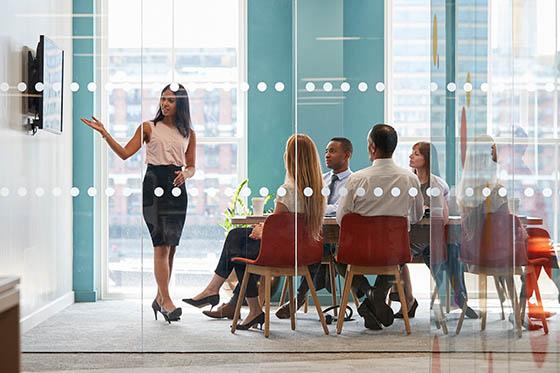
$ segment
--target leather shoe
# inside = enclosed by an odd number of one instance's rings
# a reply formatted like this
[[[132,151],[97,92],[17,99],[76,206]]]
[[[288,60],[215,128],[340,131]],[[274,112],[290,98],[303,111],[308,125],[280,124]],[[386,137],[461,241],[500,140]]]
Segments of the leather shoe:
[[[207,310],[203,311],[203,314],[211,318],[218,319],[226,318],[232,320],[233,320],[235,311],[235,304],[225,303],[224,303],[218,307],[215,311],[209,310]]]
[[[288,301],[277,310],[275,314],[277,318],[282,319],[290,319],[289,301]],[[296,312],[302,307],[305,302],[305,299],[297,299],[297,305]]]
[[[365,299],[362,303],[358,308],[358,314],[364,318],[364,326],[369,329],[374,330],[381,330],[382,328],[381,324],[374,314],[370,308],[368,299]]]
[[[385,303],[385,300],[374,296],[374,288],[367,289],[366,295],[370,308],[377,319],[386,327],[392,325],[394,321],[394,315],[393,311],[390,306]]]

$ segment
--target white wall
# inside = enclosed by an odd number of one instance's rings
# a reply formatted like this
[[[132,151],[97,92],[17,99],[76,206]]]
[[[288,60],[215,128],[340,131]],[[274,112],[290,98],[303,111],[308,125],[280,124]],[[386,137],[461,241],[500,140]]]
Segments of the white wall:
[[[72,302],[72,198],[69,194],[72,182],[72,97],[69,85],[72,80],[72,0],[6,0],[0,4],[0,84],[5,81],[11,86],[8,92],[0,91],[0,188],[5,187],[9,189],[9,196],[2,196],[0,189],[0,276],[15,275],[21,277],[21,316],[25,319],[40,318],[41,314],[47,314],[52,305]],[[63,135],[57,135],[41,131],[34,136],[28,136],[21,126],[22,105],[21,95],[15,87],[22,79],[22,47],[27,46],[35,49],[41,34],[46,35],[65,51]],[[54,187],[62,187],[62,195],[56,198],[52,192]],[[45,195],[39,198],[35,193],[37,187],[45,188]],[[21,187],[27,188],[28,192],[23,198],[16,191]]]

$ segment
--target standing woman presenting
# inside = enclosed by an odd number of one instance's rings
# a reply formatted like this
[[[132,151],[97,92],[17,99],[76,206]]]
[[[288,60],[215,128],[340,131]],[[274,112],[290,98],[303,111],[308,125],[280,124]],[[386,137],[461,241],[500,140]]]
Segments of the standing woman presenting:
[[[191,125],[189,101],[187,92],[181,84],[174,93],[168,84],[162,91],[156,116],[153,120],[142,123],[124,148],[110,135],[101,122],[94,117],[90,120],[82,118],[83,122],[101,134],[109,146],[124,161],[140,150],[142,142],[146,143],[146,159],[147,167],[143,183],[143,216],[151,236],[154,249],[154,269],[158,290],[158,294],[152,304],[155,317],[159,311],[168,322],[180,320],[182,309],[175,306],[169,294],[169,284],[176,247],[179,243],[185,220],[187,207],[187,197],[185,182],[195,174],[196,148],[196,137]]]

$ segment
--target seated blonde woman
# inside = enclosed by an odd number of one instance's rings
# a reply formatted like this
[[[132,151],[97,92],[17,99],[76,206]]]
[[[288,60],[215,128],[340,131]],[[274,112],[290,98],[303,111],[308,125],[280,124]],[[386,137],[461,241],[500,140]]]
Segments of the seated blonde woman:
[[[304,214],[306,225],[310,235],[315,239],[320,239],[322,224],[326,206],[325,198],[321,193],[323,184],[318,151],[312,139],[306,135],[299,134],[290,136],[287,142],[284,157],[286,173],[283,187],[286,193],[276,198],[274,213],[293,212]],[[204,290],[192,298],[183,299],[186,303],[199,307],[207,305],[216,305],[219,301],[219,290],[234,269],[238,279],[242,279],[245,271],[245,263],[231,262],[232,257],[257,258],[260,248],[260,240],[262,236],[263,224],[259,224],[251,228],[240,228],[230,231],[226,239],[214,276]],[[258,300],[257,276],[251,274],[246,292],[246,299],[249,306],[249,313],[241,324],[237,326],[237,330],[246,330],[255,324],[264,324],[264,314]],[[235,307],[240,289],[240,282],[234,290],[234,296],[227,304],[223,304],[214,312],[204,312],[207,316],[215,318],[233,318]],[[303,191],[307,186],[313,190],[311,197],[305,197]]]

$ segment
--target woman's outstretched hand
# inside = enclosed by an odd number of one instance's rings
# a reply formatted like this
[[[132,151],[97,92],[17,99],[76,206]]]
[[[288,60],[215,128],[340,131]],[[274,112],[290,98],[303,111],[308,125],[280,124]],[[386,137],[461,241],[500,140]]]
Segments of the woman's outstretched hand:
[[[107,135],[107,132],[103,124],[103,123],[93,116],[92,115],[92,120],[87,119],[85,118],[81,118],[81,121],[98,132],[104,137]]]

